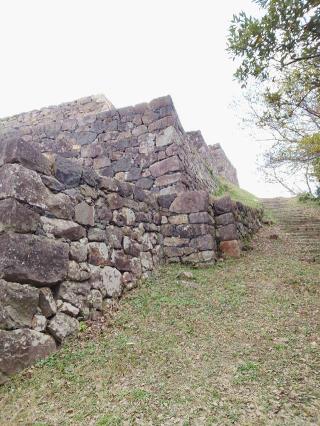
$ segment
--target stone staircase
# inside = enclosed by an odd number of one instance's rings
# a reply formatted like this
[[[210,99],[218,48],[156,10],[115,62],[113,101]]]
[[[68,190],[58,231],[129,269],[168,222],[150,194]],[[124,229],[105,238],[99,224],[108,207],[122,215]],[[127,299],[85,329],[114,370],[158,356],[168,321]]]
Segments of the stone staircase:
[[[310,207],[302,204],[300,205],[290,198],[268,198],[261,200],[266,210],[269,210],[282,231],[286,233],[292,241],[298,245],[301,258],[307,261],[320,263],[320,209]]]

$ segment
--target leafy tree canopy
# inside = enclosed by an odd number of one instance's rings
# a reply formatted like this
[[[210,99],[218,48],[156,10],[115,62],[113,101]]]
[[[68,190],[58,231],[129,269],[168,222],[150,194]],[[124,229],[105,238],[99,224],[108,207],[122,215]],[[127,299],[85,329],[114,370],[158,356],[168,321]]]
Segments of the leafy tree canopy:
[[[235,76],[251,95],[247,96],[253,112],[255,124],[259,127],[271,131],[275,142],[271,149],[265,155],[265,169],[270,168],[274,176],[278,167],[285,166],[291,175],[293,171],[305,170],[305,175],[320,180],[320,14],[320,0],[253,0],[261,9],[261,17],[251,17],[242,11],[238,16],[234,16],[229,30],[228,51],[239,63]],[[257,85],[250,84],[255,80]],[[251,91],[255,87],[255,94]]]
[[[261,18],[248,17],[245,12],[241,12],[238,16],[234,15],[230,28],[228,42],[228,49],[234,58],[241,58],[241,63],[236,72],[236,76],[244,85],[250,76],[263,80],[272,77],[272,67],[280,69],[302,61],[320,60],[320,13],[320,0],[254,0],[265,12]]]

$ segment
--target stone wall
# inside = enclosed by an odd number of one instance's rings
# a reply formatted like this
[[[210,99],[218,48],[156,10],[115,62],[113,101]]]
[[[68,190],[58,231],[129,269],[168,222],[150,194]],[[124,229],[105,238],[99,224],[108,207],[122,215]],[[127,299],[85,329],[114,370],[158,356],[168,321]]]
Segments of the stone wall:
[[[226,155],[220,144],[207,145],[200,131],[193,131],[187,133],[188,139],[192,145],[194,145],[202,156],[204,162],[208,164],[209,168],[217,175],[223,177],[235,185],[239,187],[239,184],[236,170]]]
[[[133,107],[116,110],[108,102],[95,98],[86,101],[71,103],[60,108],[50,108],[4,120],[1,127],[0,144],[0,382],[4,382],[8,376],[52,352],[67,338],[77,332],[80,320],[99,319],[116,298],[136,286],[139,279],[146,276],[161,262],[176,262],[189,263],[214,262],[222,253],[234,256],[240,256],[241,241],[257,230],[260,225],[261,212],[233,202],[229,198],[217,199],[212,197],[216,182],[213,171],[204,159],[203,154],[182,128],[169,96]]]
[[[0,136],[5,137],[18,137],[27,142],[37,143],[43,153],[71,158],[75,163],[94,168],[100,175],[112,177],[122,181],[135,183],[139,187],[163,194],[177,192],[190,189],[210,189],[214,191],[217,187],[212,169],[209,164],[205,163],[202,155],[190,141],[182,127],[170,96],[166,96],[144,104],[118,109],[108,108],[100,112],[102,103],[88,103],[93,108],[96,104],[98,109],[78,116],[76,108],[67,108],[67,114],[59,113],[59,108],[54,109],[55,115],[49,108],[49,117],[41,111],[32,113],[34,118],[28,122],[27,115],[17,116],[13,121],[7,120],[2,125],[0,120]],[[79,105],[73,102],[72,106]],[[23,125],[18,124],[23,121]]]

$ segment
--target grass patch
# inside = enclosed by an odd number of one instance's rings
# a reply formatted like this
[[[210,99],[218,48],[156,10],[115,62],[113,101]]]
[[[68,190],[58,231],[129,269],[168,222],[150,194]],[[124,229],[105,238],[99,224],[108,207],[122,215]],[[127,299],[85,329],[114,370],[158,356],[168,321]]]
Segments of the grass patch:
[[[236,186],[222,177],[219,176],[217,179],[218,183],[218,188],[215,192],[214,196],[219,197],[229,195],[232,200],[241,202],[243,204],[253,208],[262,208],[262,205],[259,199],[249,192]]]
[[[76,339],[65,344],[60,351],[14,377],[10,382],[0,388],[0,423],[7,426],[26,425],[44,425],[49,426],[150,424],[154,425],[271,424],[319,424],[319,370],[320,356],[319,345],[320,315],[318,265],[299,261],[299,247],[287,242],[281,234],[277,241],[269,240],[270,228],[253,241],[253,249],[238,260],[227,260],[214,266],[196,269],[179,265],[166,266],[155,272],[152,277],[122,299],[120,309],[99,334],[94,334],[88,325]],[[182,271],[191,271],[193,275],[192,286],[186,285],[176,277]]]

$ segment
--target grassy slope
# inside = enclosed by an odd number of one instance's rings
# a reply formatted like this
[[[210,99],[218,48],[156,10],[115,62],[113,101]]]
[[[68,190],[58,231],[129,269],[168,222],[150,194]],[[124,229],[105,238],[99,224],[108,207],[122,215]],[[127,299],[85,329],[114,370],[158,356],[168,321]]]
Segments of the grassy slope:
[[[246,205],[250,207],[257,208],[261,208],[261,204],[258,198],[249,192],[234,185],[232,183],[221,177],[218,177],[219,185],[218,189],[214,195],[218,197],[228,195],[235,201],[239,201]]]
[[[0,389],[0,424],[8,425],[175,425],[239,424],[244,425],[303,425],[320,423],[319,331],[320,319],[319,288],[319,265],[299,261],[298,249],[281,235],[278,240],[269,240],[269,234],[279,231],[268,228],[254,241],[254,250],[245,254],[240,260],[229,260],[210,268],[193,270],[194,282],[184,283],[177,278],[177,272],[189,269],[178,265],[164,267],[138,289],[125,296],[113,320],[98,332],[89,329],[83,332],[79,339],[65,345],[59,352],[40,364],[16,376],[14,380]]]

